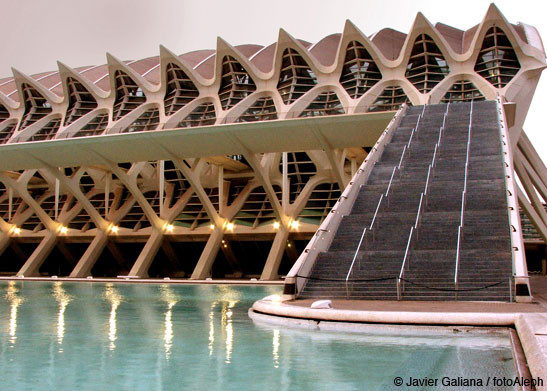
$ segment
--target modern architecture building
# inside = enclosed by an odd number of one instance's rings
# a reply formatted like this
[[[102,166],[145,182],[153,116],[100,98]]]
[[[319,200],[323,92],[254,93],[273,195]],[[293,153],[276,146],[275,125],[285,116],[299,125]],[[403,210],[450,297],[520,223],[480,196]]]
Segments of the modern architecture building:
[[[106,276],[193,278],[224,277],[275,279],[287,273],[335,205],[397,111],[403,106],[499,100],[505,113],[510,144],[508,150],[519,180],[517,200],[542,239],[547,240],[547,215],[542,202],[547,199],[547,171],[522,128],[540,73],[546,67],[544,46],[535,28],[522,23],[510,24],[493,4],[479,24],[465,31],[439,23],[433,25],[420,13],[407,34],[386,28],[368,37],[348,20],[341,34],[333,34],[313,44],[296,38],[280,29],[278,41],[267,46],[250,44],[233,46],[219,38],[216,50],[202,50],[178,55],[161,46],[159,56],[124,62],[107,53],[107,64],[72,68],[59,62],[59,70],[29,76],[18,70],[0,82],[0,270],[3,274],[23,276],[53,275],[77,277]]]

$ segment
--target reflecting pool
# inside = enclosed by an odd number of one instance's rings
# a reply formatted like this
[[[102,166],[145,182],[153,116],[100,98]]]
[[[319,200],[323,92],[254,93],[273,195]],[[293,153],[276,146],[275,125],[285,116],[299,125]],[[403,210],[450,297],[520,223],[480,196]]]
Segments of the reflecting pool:
[[[384,390],[423,389],[419,387],[397,387],[393,380],[400,376],[406,383],[411,378],[465,378],[514,377],[515,373],[509,340],[506,335],[465,335],[461,333],[430,336],[410,334],[402,336],[327,332],[256,324],[248,318],[247,312],[253,302],[268,295],[281,293],[281,287],[209,285],[162,285],[38,282],[0,282],[0,390],[320,390]],[[461,387],[440,387],[434,389],[466,389]],[[480,389],[501,389],[497,387],[482,387]]]

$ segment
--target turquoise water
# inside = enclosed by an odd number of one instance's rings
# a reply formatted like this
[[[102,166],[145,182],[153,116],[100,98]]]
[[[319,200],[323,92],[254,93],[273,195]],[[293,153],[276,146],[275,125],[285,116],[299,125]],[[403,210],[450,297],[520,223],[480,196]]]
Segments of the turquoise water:
[[[369,335],[306,330],[256,324],[248,318],[247,311],[254,301],[270,294],[280,294],[281,287],[264,287],[144,285],[85,283],[0,282],[0,390],[308,390],[383,390],[422,389],[418,387],[395,387],[394,379],[397,375],[408,381],[409,377],[420,378],[464,377],[468,378],[515,377],[514,367],[508,338],[504,335],[465,335],[459,334],[439,336],[407,335]],[[467,387],[441,387],[429,388],[463,390]],[[497,387],[482,387],[479,389],[504,389]]]

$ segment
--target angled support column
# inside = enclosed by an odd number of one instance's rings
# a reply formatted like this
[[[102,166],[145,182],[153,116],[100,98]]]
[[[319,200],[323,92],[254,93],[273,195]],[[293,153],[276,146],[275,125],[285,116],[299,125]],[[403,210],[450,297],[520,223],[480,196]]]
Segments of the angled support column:
[[[130,271],[128,276],[144,278],[148,277],[148,270],[161,245],[164,238],[163,233],[158,230],[153,230],[153,231]]]
[[[32,276],[39,276],[39,269],[47,257],[56,245],[57,240],[57,236],[52,232],[48,232],[44,238],[38,246],[27,260],[23,266],[16,275],[19,276],[23,276],[27,277]]]
[[[278,278],[278,270],[282,259],[289,234],[289,229],[284,226],[280,226],[279,230],[276,234],[270,251],[260,278],[262,280],[274,280]]]
[[[313,133],[321,145],[323,150],[326,154],[332,169],[332,171],[339,186],[342,191],[344,190],[347,184],[344,179],[343,164],[343,160],[340,164],[340,158],[337,154],[336,151],[330,144],[319,130],[315,126],[311,129]]]
[[[106,245],[108,241],[108,235],[103,231],[98,231],[97,235],[94,238],[82,256],[73,270],[70,274],[70,277],[75,278],[83,278],[91,275],[91,271],[96,262],[99,257],[103,252]]]
[[[211,234],[192,274],[190,279],[204,279],[210,276],[210,273],[212,265],[220,248],[221,242],[224,234],[223,230],[215,229]]]
[[[0,235],[0,257],[4,252],[8,247],[9,247],[11,239],[9,235],[7,233],[1,232]]]
[[[517,159],[515,159],[514,164],[515,170],[518,175],[533,208],[535,209],[537,216],[539,216],[543,224],[547,225],[547,214],[538,196],[530,178],[527,173],[525,168],[521,162]]]

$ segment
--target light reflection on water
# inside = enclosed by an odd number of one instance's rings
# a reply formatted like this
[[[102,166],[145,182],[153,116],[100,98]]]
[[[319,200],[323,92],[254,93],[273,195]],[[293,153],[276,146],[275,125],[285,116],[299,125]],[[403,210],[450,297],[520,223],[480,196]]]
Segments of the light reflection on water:
[[[379,335],[340,334],[256,324],[248,318],[247,311],[254,301],[267,295],[280,293],[281,287],[259,287],[101,284],[97,283],[72,284],[68,283],[0,282],[0,297],[0,373],[3,390],[182,390],[205,389],[209,390],[330,389],[342,390],[367,389],[391,389],[394,376],[431,376],[431,367],[441,375],[476,376],[515,376],[508,339],[504,336],[461,337],[457,335],[440,337]]]

